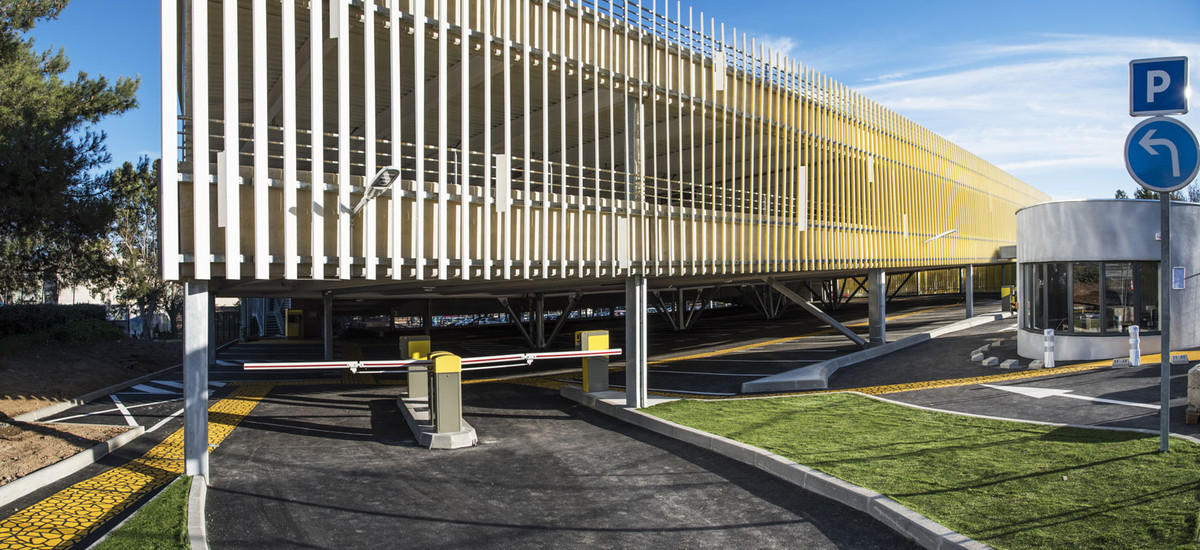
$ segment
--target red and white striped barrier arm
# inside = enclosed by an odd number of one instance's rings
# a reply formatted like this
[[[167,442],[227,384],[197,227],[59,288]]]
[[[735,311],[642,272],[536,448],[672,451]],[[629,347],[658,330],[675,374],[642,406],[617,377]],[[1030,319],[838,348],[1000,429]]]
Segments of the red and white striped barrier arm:
[[[359,361],[245,363],[242,369],[260,371],[283,370],[337,370],[348,369],[356,373],[361,371],[378,372],[406,371],[413,367],[426,371],[431,363],[428,359],[412,359],[404,360]],[[616,355],[623,353],[620,347],[602,350],[588,350],[515,354],[462,358],[461,363],[464,370],[479,370],[509,367],[517,363],[528,365],[537,360],[580,358]]]

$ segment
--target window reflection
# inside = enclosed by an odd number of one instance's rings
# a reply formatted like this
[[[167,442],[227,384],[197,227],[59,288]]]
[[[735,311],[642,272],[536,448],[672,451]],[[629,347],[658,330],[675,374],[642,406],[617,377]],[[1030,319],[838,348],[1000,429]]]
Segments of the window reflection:
[[[1133,268],[1131,263],[1105,263],[1104,268],[1105,324],[1105,331],[1116,332],[1125,332],[1125,327],[1135,324],[1134,313],[1134,285]]]
[[[1139,308],[1138,322],[1141,330],[1159,331],[1159,314],[1158,310],[1159,296],[1159,263],[1138,263],[1138,284]]]
[[[1068,298],[1069,294],[1068,285],[1070,269],[1070,264],[1065,263],[1046,264],[1047,276],[1047,326],[1057,331],[1068,330],[1070,325],[1069,318],[1070,307]]]
[[[1084,333],[1096,333],[1101,331],[1100,304],[1099,263],[1075,263],[1072,270],[1072,303],[1073,331]]]
[[[1022,299],[1025,308],[1022,319],[1022,328],[1039,331],[1048,327],[1058,332],[1084,334],[1125,334],[1131,325],[1138,325],[1144,333],[1159,331],[1158,314],[1158,262],[1078,262],[1025,264],[1021,271],[1025,284],[1025,295]]]

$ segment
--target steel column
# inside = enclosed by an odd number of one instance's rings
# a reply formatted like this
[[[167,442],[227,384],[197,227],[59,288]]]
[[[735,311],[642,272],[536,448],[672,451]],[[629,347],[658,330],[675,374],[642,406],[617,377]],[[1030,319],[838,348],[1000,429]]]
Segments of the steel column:
[[[967,265],[964,269],[965,276],[963,280],[965,300],[965,317],[970,318],[974,316],[973,301],[974,303],[973,285],[974,269],[972,265]]]
[[[646,406],[647,392],[647,352],[646,348],[647,312],[647,284],[644,276],[639,274],[629,276],[626,280],[626,311],[625,344],[626,380],[626,406],[632,408],[642,408]]]
[[[801,297],[801,296],[773,278],[769,278],[765,281],[779,293],[788,298],[804,309],[832,327],[839,332],[861,347],[867,347],[867,342],[842,324]]]
[[[886,273],[882,270],[870,270],[867,275],[868,300],[869,304],[869,343],[872,347],[886,344],[886,318],[887,280]]]
[[[322,321],[323,328],[322,333],[323,338],[324,360],[328,361],[333,359],[333,298],[331,293],[327,292],[322,295],[322,306],[323,308]]]
[[[203,476],[206,481],[209,477],[207,392],[208,388],[209,319],[211,315],[207,281],[185,282],[183,371],[185,423],[184,441],[185,475]]]

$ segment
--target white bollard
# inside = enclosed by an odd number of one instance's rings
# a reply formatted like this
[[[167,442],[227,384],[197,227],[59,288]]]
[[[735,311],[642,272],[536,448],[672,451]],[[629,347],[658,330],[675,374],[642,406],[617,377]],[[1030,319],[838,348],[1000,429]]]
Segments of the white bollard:
[[[1055,368],[1054,351],[1054,329],[1044,329],[1044,368]]]
[[[1128,327],[1130,348],[1129,357],[1130,367],[1138,367],[1141,365],[1140,358],[1140,330],[1138,326],[1134,325]]]

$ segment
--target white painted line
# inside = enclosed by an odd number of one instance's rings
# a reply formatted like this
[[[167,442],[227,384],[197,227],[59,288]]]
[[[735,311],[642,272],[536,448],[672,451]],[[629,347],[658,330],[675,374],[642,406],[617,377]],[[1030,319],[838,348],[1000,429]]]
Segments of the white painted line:
[[[105,414],[118,411],[119,409],[115,408],[98,411],[53,419],[40,421],[47,423],[63,422],[69,420],[91,416]],[[132,409],[151,406],[178,401],[182,401],[182,397],[162,401],[126,406],[126,409]]]
[[[156,423],[151,428],[147,429],[145,433],[150,433],[155,431],[164,425],[172,419],[175,418],[184,412],[184,409],[181,408],[175,412]]]
[[[134,385],[131,389],[146,393],[155,394],[170,394],[175,392],[143,384]],[[129,392],[118,392],[121,393],[131,393]]]
[[[120,400],[116,394],[110,394],[110,397],[116,406],[116,409],[120,411],[124,417],[126,422],[130,427],[134,427],[138,426],[137,422],[133,418],[129,411]]]
[[[1116,400],[1078,395],[1072,394],[1073,390],[1064,390],[1034,387],[1010,386],[1001,386],[997,385],[981,384],[981,386],[990,388],[1019,394],[1038,399],[1049,397],[1064,397],[1101,403],[1121,405],[1137,407],[1158,410],[1161,406],[1134,402]]]
[[[731,373],[703,372],[650,369],[648,373],[655,374],[672,374],[695,375],[718,376],[745,377],[750,377],[759,378],[774,375],[772,374],[753,374]]]
[[[668,393],[675,393],[697,395],[724,396],[733,396],[738,395],[737,393],[715,392],[705,392],[689,390],[657,388],[648,388],[648,391],[654,391]],[[611,385],[610,387],[614,389],[619,389],[624,392],[625,386],[621,385]]]
[[[691,359],[680,361],[681,362],[728,362],[735,361],[739,363],[816,363],[823,360],[807,359],[741,359],[705,358]]]
[[[184,384],[181,382],[162,380],[156,380],[151,383],[174,388],[182,390]]]
[[[225,382],[217,381],[210,381],[208,385],[211,387],[223,387],[227,384]]]

